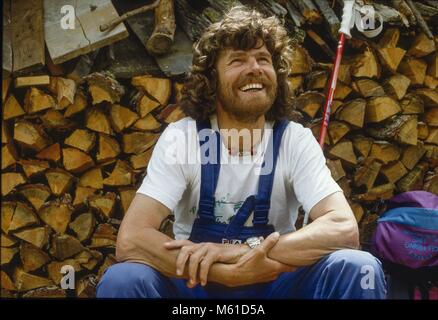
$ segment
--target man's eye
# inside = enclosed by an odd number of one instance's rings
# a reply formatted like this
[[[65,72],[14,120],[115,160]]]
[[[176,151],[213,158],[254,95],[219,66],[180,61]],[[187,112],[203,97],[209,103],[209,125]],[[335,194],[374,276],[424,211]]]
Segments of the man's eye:
[[[235,64],[243,62],[242,61],[242,59],[238,58],[236,59],[231,60],[230,64]]]
[[[261,57],[260,59],[259,57],[259,61],[266,63],[271,63],[271,60],[269,58],[265,57]]]

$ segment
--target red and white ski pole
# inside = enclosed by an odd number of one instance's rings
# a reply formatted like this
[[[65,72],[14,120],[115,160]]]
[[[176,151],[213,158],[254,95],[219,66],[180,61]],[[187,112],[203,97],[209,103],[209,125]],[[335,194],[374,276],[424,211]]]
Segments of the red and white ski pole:
[[[333,99],[334,94],[336,87],[339,70],[340,65],[343,53],[345,38],[351,38],[350,30],[354,24],[354,16],[353,9],[354,11],[355,0],[344,0],[343,14],[342,17],[341,26],[339,30],[340,36],[337,48],[335,60],[330,80],[330,84],[324,107],[324,112],[320,131],[319,142],[321,148],[324,148],[324,143],[327,131]]]

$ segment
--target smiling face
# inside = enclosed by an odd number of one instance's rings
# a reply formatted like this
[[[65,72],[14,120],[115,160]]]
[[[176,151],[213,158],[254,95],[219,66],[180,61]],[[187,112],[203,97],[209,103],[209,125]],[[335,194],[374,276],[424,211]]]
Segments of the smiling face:
[[[242,50],[230,48],[226,48],[220,51],[217,59],[216,66],[218,80],[216,100],[218,106],[237,120],[244,122],[251,122],[256,120],[267,112],[272,106],[275,100],[277,92],[277,76],[272,61],[271,55],[264,44],[249,50]]]

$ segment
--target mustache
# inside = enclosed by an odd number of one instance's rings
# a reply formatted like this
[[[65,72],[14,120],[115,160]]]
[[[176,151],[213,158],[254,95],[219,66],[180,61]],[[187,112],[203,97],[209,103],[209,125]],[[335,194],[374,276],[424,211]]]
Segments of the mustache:
[[[241,87],[250,83],[260,83],[266,86],[270,85],[271,83],[266,77],[262,76],[258,77],[246,77],[240,81],[239,80],[238,87]]]

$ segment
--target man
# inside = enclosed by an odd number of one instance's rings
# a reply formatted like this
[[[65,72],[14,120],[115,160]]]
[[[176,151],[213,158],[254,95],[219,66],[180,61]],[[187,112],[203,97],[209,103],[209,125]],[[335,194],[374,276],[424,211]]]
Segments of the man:
[[[168,126],[155,146],[145,177],[120,227],[116,252],[119,263],[108,268],[97,287],[97,297],[158,298],[312,298],[320,299],[341,298],[385,298],[385,281],[379,261],[368,253],[358,250],[358,228],[353,214],[340,188],[332,178],[321,149],[309,129],[293,121],[285,121],[291,114],[291,95],[287,82],[291,52],[290,41],[284,28],[275,17],[265,18],[258,12],[235,6],[221,21],[210,26],[194,47],[193,67],[184,88],[181,105],[189,117]],[[159,231],[160,224],[173,210],[175,241]],[[313,222],[296,232],[294,227],[300,204]],[[197,161],[189,161],[193,154]]]

